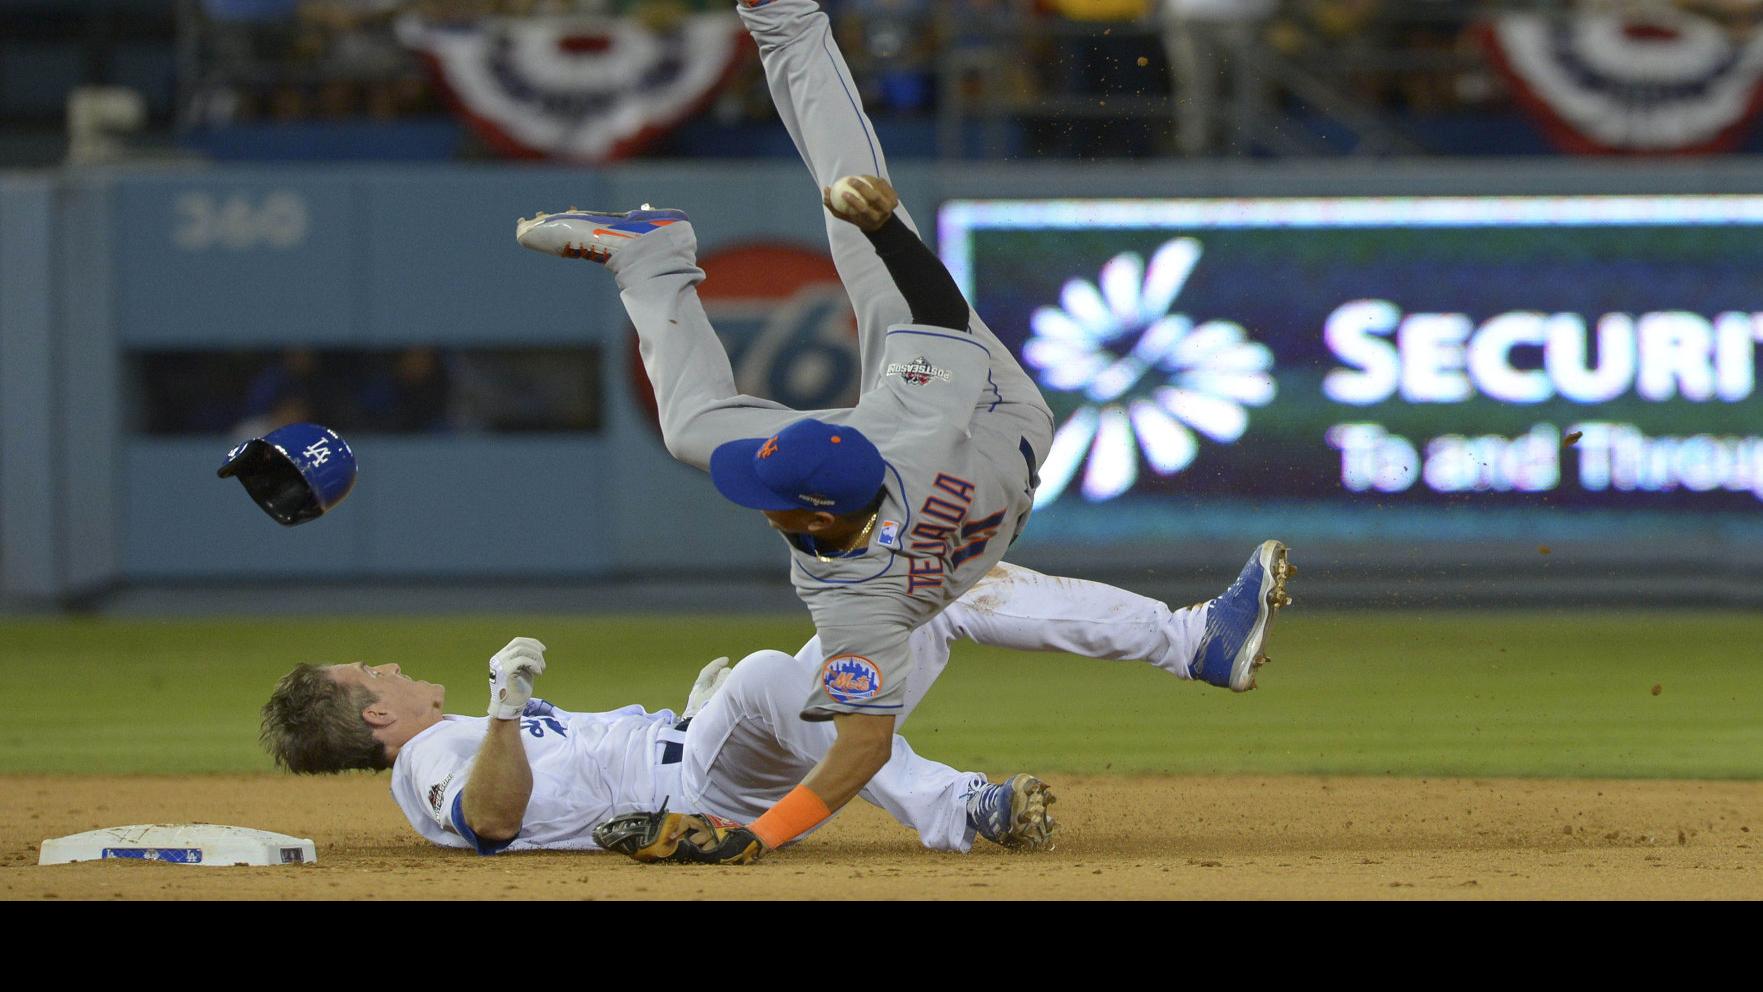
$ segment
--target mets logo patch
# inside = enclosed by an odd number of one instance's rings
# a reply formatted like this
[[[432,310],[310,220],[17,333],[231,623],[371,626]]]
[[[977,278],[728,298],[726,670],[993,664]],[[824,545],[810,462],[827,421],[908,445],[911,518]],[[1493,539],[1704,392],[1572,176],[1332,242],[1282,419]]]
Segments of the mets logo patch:
[[[925,385],[934,380],[947,382],[953,377],[949,370],[932,365],[925,357],[921,356],[911,361],[903,363],[891,363],[887,366],[885,374],[891,376],[898,376],[907,382],[916,385]]]
[[[876,665],[868,659],[861,656],[848,654],[829,659],[823,668],[822,675],[823,686],[826,692],[835,702],[849,704],[873,699],[882,689],[882,676]]]

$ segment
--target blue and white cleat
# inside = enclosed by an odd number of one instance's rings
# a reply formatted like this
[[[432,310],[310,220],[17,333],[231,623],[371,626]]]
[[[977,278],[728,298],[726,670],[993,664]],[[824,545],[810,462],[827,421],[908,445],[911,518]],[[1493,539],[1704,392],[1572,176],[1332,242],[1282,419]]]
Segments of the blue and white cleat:
[[[1033,776],[1024,773],[1015,775],[1006,782],[987,785],[969,798],[967,806],[967,823],[980,835],[1006,848],[1029,850],[1051,850],[1055,823],[1047,808],[1056,800],[1048,786]]]
[[[1268,661],[1266,648],[1276,610],[1292,603],[1285,584],[1297,571],[1288,559],[1287,547],[1277,540],[1263,541],[1230,588],[1209,603],[1204,636],[1191,670],[1194,678],[1241,693],[1256,687],[1256,670]]]
[[[518,243],[530,249],[567,258],[577,258],[605,264],[621,246],[662,227],[689,220],[684,211],[673,209],[657,209],[644,204],[640,209],[619,213],[572,210],[553,214],[539,213],[531,219],[518,219],[516,232]]]

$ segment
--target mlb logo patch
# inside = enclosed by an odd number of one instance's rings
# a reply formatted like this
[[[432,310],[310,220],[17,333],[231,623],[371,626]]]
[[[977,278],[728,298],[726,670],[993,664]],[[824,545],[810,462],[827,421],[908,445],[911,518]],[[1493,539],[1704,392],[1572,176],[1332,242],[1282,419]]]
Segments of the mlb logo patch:
[[[884,547],[893,548],[899,547],[899,535],[900,523],[896,521],[886,520],[880,523],[876,542]]]
[[[844,655],[829,659],[822,671],[823,688],[833,701],[846,704],[860,702],[874,698],[881,691],[882,677],[876,665],[869,659],[856,655]]]

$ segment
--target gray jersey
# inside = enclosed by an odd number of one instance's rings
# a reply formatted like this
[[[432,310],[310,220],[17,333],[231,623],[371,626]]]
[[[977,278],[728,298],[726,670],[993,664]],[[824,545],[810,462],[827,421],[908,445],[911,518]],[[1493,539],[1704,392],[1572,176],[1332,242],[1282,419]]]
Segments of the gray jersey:
[[[858,428],[877,446],[885,462],[885,497],[864,547],[840,554],[819,551],[806,536],[784,535],[792,550],[792,580],[814,621],[826,659],[801,716],[821,721],[839,713],[900,713],[912,667],[907,637],[977,582],[998,561],[1026,523],[1032,504],[1035,465],[1044,454],[1052,423],[1037,404],[1006,404],[993,373],[1000,361],[1015,365],[1013,358],[971,333],[904,323],[889,330],[882,349],[880,381],[852,408],[823,418]]]
[[[689,222],[660,228],[619,249],[609,262],[639,338],[641,358],[654,390],[664,439],[675,459],[704,470],[719,444],[768,436],[805,417],[859,428],[886,460],[886,497],[866,546],[847,557],[819,556],[805,540],[792,538],[792,580],[813,616],[827,659],[802,716],[820,721],[840,712],[898,713],[908,680],[907,637],[970,587],[998,560],[1029,516],[1035,471],[1051,445],[1053,419],[1032,380],[975,314],[961,331],[908,324],[911,311],[876,251],[859,229],[826,213],[828,245],[858,319],[862,392],[858,407],[804,412],[736,391],[732,368],[697,296],[696,239]],[[776,0],[739,11],[757,43],[777,109],[815,180],[808,196],[848,175],[888,175],[886,163],[824,14],[808,0]],[[896,213],[908,227],[917,228],[903,206]]]

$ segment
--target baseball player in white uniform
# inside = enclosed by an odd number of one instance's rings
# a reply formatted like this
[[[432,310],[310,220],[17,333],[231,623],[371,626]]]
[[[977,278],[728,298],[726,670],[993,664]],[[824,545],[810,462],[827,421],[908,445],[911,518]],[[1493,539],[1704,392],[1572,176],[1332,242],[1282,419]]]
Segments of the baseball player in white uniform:
[[[758,44],[777,109],[822,192],[832,256],[858,316],[862,393],[856,408],[803,412],[736,392],[729,361],[696,296],[695,235],[684,211],[647,208],[620,214],[577,211],[537,216],[517,224],[517,239],[530,249],[603,263],[613,272],[639,337],[640,353],[656,394],[665,443],[676,459],[707,471],[724,497],[763,513],[790,546],[793,584],[814,619],[824,658],[798,707],[804,720],[834,722],[834,742],[801,783],[750,825],[752,833],[770,850],[811,829],[863,790],[890,759],[896,720],[921,693],[910,638],[991,570],[1028,521],[1040,466],[1053,435],[1053,418],[1029,376],[962,297],[949,274],[921,240],[888,181],[886,164],[824,15],[812,0],[742,0],[739,12]],[[1186,674],[1241,691],[1251,687],[1288,571],[1284,545],[1268,540],[1257,550],[1235,585],[1207,612],[1206,636]],[[1010,799],[1019,816],[1032,821],[1048,798],[1043,784],[1029,778]]]
[[[542,643],[518,637],[491,659],[491,699],[487,717],[443,716],[444,686],[412,680],[395,665],[302,666],[281,681],[264,710],[263,739],[279,763],[301,773],[390,766],[392,795],[417,832],[439,845],[493,853],[503,850],[593,850],[595,825],[624,812],[670,806],[746,822],[760,815],[793,787],[833,744],[833,727],[799,718],[801,686],[825,661],[817,639],[792,656],[778,651],[755,652],[730,669],[722,658],[703,669],[682,714],[630,706],[606,713],[574,713],[532,696],[534,678],[546,668]],[[1201,610],[1172,611],[1159,602],[1114,587],[1001,565],[974,589],[911,635],[914,688],[902,707],[908,714],[943,670],[955,640],[1026,650],[1058,650],[1104,659],[1140,659],[1182,676],[1204,634]],[[1010,810],[1014,779],[1000,783],[920,757],[896,734],[888,761],[861,794],[916,832],[928,849],[968,851],[976,834],[1006,846],[1045,847],[1054,825],[1044,806],[1026,822]]]

